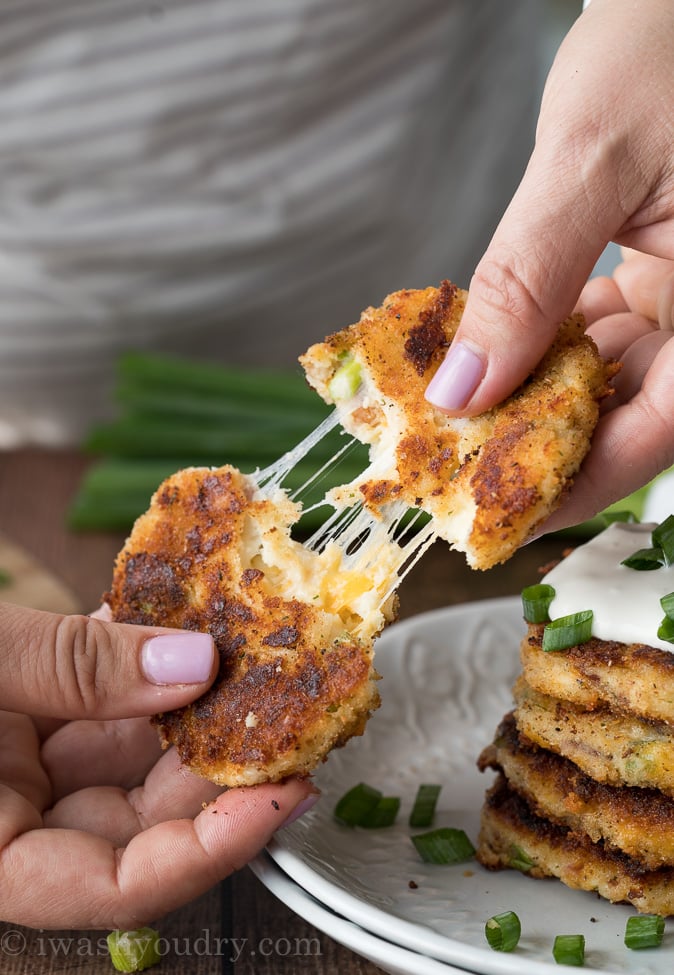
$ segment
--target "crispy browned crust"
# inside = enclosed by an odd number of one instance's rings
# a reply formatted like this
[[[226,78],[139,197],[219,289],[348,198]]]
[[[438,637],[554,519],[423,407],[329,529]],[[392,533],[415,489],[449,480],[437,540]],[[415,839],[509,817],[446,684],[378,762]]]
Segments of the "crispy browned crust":
[[[174,474],[157,491],[147,513],[140,517],[116,562],[109,601],[115,621],[207,631],[213,635],[220,658],[219,673],[211,689],[192,705],[154,718],[164,746],[175,745],[183,762],[193,771],[230,787],[309,773],[331,750],[362,731],[370,711],[378,706],[371,632],[356,640],[343,630],[335,636],[335,621],[317,605],[280,596],[273,575],[250,540],[254,528],[273,534],[287,531],[297,512],[252,498],[253,484],[232,467],[216,469],[191,469]]]
[[[557,698],[577,704],[586,709],[608,707],[623,714],[631,714],[648,719],[674,724],[674,654],[641,644],[627,644],[608,642],[593,638],[582,644],[560,652],[543,652],[542,647],[543,624],[529,624],[527,634],[521,644],[521,661],[526,682],[534,689]]]
[[[586,835],[573,832],[536,815],[522,798],[509,788],[503,777],[499,777],[487,796],[483,807],[477,854],[480,863],[489,869],[517,868],[533,877],[555,877],[571,888],[596,892],[610,901],[631,903],[639,912],[668,916],[674,914],[674,869],[668,866],[653,870],[621,852],[606,848],[601,842],[593,843]]]
[[[376,446],[389,426],[395,446],[388,469],[358,483],[365,503],[374,509],[399,498],[432,514],[437,533],[465,553],[472,567],[485,569],[510,557],[560,503],[584,457],[598,416],[598,402],[610,392],[608,384],[618,367],[602,361],[591,339],[585,335],[582,317],[575,314],[561,325],[555,341],[531,377],[499,407],[471,420],[453,420],[426,402],[423,392],[455,335],[464,307],[467,294],[446,280],[439,288],[400,291],[388,296],[381,307],[365,309],[359,322],[328,337],[300,357],[309,381],[329,403],[329,382],[347,352],[360,362],[368,387],[367,403],[340,417],[345,427],[355,436]]]
[[[502,771],[510,788],[522,796],[537,815],[576,832],[587,834],[593,842],[603,841],[606,847],[620,850],[650,869],[674,865],[674,801],[655,789],[619,787],[602,784],[587,776],[572,762],[536,745],[518,732],[513,713],[504,718],[497,731],[494,742],[483,751],[477,764],[483,770],[490,768]]]
[[[623,785],[656,789],[674,797],[674,739],[669,726],[663,723],[614,713],[606,707],[589,710],[532,690],[522,678],[515,683],[516,721],[521,733],[541,747],[549,749],[569,759],[596,781],[618,786]]]

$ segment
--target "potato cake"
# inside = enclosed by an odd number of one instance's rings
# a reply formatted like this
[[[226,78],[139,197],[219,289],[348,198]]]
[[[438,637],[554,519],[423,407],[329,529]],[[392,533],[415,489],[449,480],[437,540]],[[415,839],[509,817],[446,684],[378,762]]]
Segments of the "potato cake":
[[[606,847],[619,850],[651,869],[674,865],[674,800],[655,789],[618,787],[602,784],[584,773],[572,762],[548,750],[538,747],[518,731],[513,713],[506,716],[497,730],[494,742],[483,751],[477,763],[482,771],[488,768],[502,771],[511,789],[523,797],[535,813],[577,833],[586,833],[593,842],[603,841]]]
[[[575,832],[536,815],[524,800],[508,787],[504,777],[500,776],[488,793],[483,807],[477,857],[481,864],[490,869],[513,868],[536,878],[556,877],[569,887],[594,892],[614,903],[631,903],[639,912],[667,916],[674,914],[674,868],[665,866],[655,870],[649,869],[637,860],[607,847],[600,842],[593,843],[586,834]]]
[[[334,543],[314,552],[291,538],[290,531],[301,510],[280,490],[272,499],[259,490],[254,480],[231,467],[186,469],[167,479],[155,493],[148,511],[139,518],[116,563],[111,589],[106,598],[117,621],[211,632],[220,656],[219,674],[211,688],[193,704],[154,718],[164,745],[175,744],[185,766],[225,786],[246,785],[310,772],[333,747],[362,732],[369,714],[379,704],[372,645],[377,634],[395,615],[396,597],[390,592],[400,561],[400,546],[380,542],[350,556]]]
[[[436,533],[465,554],[471,567],[485,569],[510,557],[561,502],[588,449],[598,417],[599,401],[610,392],[608,383],[619,367],[601,359],[591,339],[585,335],[583,317],[576,314],[561,324],[555,341],[528,380],[500,405],[476,418],[450,418],[424,400],[424,390],[454,337],[468,294],[446,280],[439,288],[397,291],[387,297],[380,308],[367,308],[357,322],[311,347],[300,359],[310,383],[328,403],[335,403],[342,427],[370,446],[371,465],[358,480],[332,493],[342,503],[358,495],[375,511],[395,498],[431,514]]]

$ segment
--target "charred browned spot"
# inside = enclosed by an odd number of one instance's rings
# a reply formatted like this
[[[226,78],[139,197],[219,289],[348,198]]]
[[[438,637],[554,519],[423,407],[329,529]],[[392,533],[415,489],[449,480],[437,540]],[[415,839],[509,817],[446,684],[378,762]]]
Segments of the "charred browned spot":
[[[410,361],[419,376],[423,376],[437,351],[446,348],[449,342],[445,326],[458,290],[456,286],[445,280],[441,284],[431,305],[420,312],[418,324],[409,330],[409,334],[404,346],[404,357]]]
[[[160,556],[147,552],[139,552],[126,558],[125,563],[125,572],[122,577],[121,592],[113,591],[113,600],[121,606],[116,615],[117,621],[145,624],[155,622],[184,604],[186,599],[184,585],[176,568]]]
[[[242,579],[243,583],[247,586],[251,585],[254,581],[258,580],[264,577],[264,573],[260,570],[250,568],[245,570],[242,574]]]
[[[180,495],[179,488],[175,485],[168,483],[159,490],[156,498],[157,504],[161,507],[169,507],[179,499]]]
[[[380,504],[393,493],[398,493],[397,488],[399,487],[395,482],[388,480],[380,480],[382,481],[370,482],[360,485],[359,489],[366,501],[375,504]]]
[[[263,638],[263,644],[268,646],[277,647],[283,647],[295,645],[299,637],[299,632],[297,628],[293,626],[283,626]]]

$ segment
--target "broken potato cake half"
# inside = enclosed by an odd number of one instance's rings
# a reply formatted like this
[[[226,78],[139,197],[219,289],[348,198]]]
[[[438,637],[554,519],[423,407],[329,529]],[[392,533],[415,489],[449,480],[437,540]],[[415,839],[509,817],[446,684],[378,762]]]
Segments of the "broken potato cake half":
[[[227,786],[247,785],[310,772],[332,748],[361,733],[370,712],[379,705],[372,646],[375,637],[394,616],[396,596],[390,592],[400,550],[397,545],[374,545],[351,555],[330,541],[319,551],[309,550],[290,536],[301,509],[281,490],[263,493],[253,479],[228,466],[217,469],[196,468],[180,471],[160,485],[147,512],[138,519],[116,562],[111,590],[106,597],[116,621],[208,631],[214,638],[221,661],[214,685],[192,705],[153,718],[164,746],[175,745],[184,764],[196,773]]]
[[[358,496],[374,513],[394,498],[431,515],[436,534],[464,553],[472,568],[486,569],[509,558],[562,501],[587,452],[598,417],[600,400],[610,393],[609,382],[619,366],[604,361],[585,332],[582,316],[574,315],[561,324],[552,346],[528,379],[509,398],[490,411],[473,418],[451,418],[424,400],[424,391],[454,338],[468,294],[446,280],[439,288],[400,291],[387,296],[381,307],[365,309],[359,322],[312,346],[300,359],[309,381],[326,402],[335,404],[341,424],[351,435],[370,445],[370,465],[356,481],[332,492],[342,504]]]

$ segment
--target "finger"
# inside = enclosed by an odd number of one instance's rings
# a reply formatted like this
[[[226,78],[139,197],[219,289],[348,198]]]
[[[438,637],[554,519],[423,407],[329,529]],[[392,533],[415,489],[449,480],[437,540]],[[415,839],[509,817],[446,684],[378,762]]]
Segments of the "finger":
[[[37,810],[41,810],[52,802],[52,792],[49,779],[39,760],[39,738],[35,727],[29,716],[6,712],[0,712],[0,781],[22,796]]]
[[[592,446],[576,479],[568,500],[545,524],[545,532],[554,531],[577,524],[593,516],[610,504],[619,501],[647,483],[674,463],[674,385],[670,382],[674,366],[674,340],[670,337],[648,369],[638,393],[629,400],[601,418],[594,434]]]
[[[575,310],[583,314],[588,325],[606,316],[629,311],[629,307],[613,278],[603,276],[599,276],[588,281],[581,294]]]
[[[639,313],[658,322],[660,296],[663,286],[674,277],[674,262],[660,258],[636,254],[627,261],[617,266],[613,276],[630,309]]]
[[[105,718],[145,715],[182,706],[203,693],[215,675],[217,661],[212,638],[206,634],[106,622],[86,616],[64,616],[6,604],[0,604],[0,705],[5,709],[58,718]]]
[[[81,830],[104,837],[118,847],[125,846],[138,833],[164,821],[181,818],[194,818],[207,802],[211,802],[223,791],[222,787],[193,774],[181,766],[177,753],[172,748],[156,762],[141,785],[130,790],[108,785],[86,788],[65,795],[49,810],[44,813],[44,824],[49,828],[57,827]]]
[[[662,284],[658,295],[657,310],[657,318],[660,328],[667,331],[674,331],[674,272],[666,277]]]
[[[176,820],[161,824],[139,834],[120,852],[110,842],[98,836],[71,829],[29,829],[30,818],[17,811],[13,826],[21,833],[6,845],[0,858],[0,916],[7,922],[39,927],[133,929],[153,921],[194,898],[249,861],[269,841],[274,831],[312,799],[307,781],[291,780],[285,783],[237,789],[224,793],[193,820]]]
[[[623,366],[614,383],[615,398],[618,403],[627,403],[638,395],[645,383],[652,365],[665,345],[671,342],[672,334],[661,330],[654,330],[641,336],[633,342],[623,355],[622,360]]]
[[[604,358],[618,360],[623,362],[623,367],[612,385],[614,389],[624,371],[624,357],[632,345],[644,336],[652,335],[658,331],[656,324],[646,317],[628,312],[605,316],[588,328],[588,333],[596,343],[600,353]],[[615,400],[615,396],[611,396],[607,402],[611,406],[611,400]]]
[[[157,734],[146,717],[101,722],[91,721],[76,721],[67,723],[45,741],[41,750],[41,761],[51,780],[54,799],[90,786],[111,785],[128,789],[140,784],[163,752]]]

